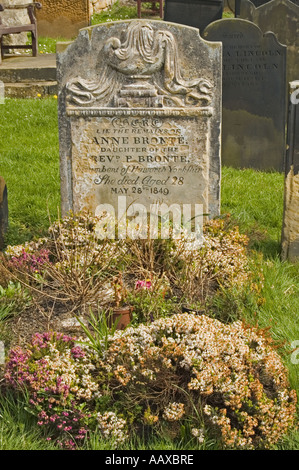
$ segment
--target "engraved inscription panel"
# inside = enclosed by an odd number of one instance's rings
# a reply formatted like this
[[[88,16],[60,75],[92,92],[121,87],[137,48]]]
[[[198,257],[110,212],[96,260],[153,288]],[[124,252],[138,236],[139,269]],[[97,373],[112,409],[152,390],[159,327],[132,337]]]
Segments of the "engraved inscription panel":
[[[279,69],[281,66],[280,59],[283,54],[279,47],[266,50],[262,45],[255,42],[246,44],[238,44],[238,40],[233,44],[228,42],[224,51],[224,60],[223,69],[227,87],[234,88],[246,88],[251,87],[255,91],[260,82],[267,82],[268,77],[266,73]],[[224,40],[229,39],[239,39],[243,37],[243,33],[237,33],[233,35],[227,34],[223,36]]]
[[[287,46],[287,84],[291,81],[298,79],[299,73],[299,0],[272,0],[263,4],[256,8],[250,0],[240,0],[240,17],[250,21],[257,25],[265,34],[268,30],[274,33],[280,43]],[[286,90],[287,93],[287,85]]]
[[[83,126],[77,116],[72,116],[73,154],[73,191],[76,196],[74,210],[80,210],[92,207],[93,211],[102,202],[111,204],[116,208],[119,195],[127,196],[128,205],[139,199],[149,209],[151,204],[158,202],[189,204],[196,202],[204,204],[204,209],[208,211],[208,187],[209,169],[208,154],[210,109],[197,115],[185,116],[172,116],[166,113],[148,115],[148,113],[131,115],[105,116],[89,117]]]
[[[209,40],[221,40],[223,44],[223,122],[222,145],[222,162],[227,165],[239,168],[255,168],[261,170],[270,170],[283,171],[285,151],[285,118],[286,98],[285,94],[286,56],[286,47],[279,43],[273,33],[269,32],[265,34],[255,25],[247,20],[239,19],[224,19],[213,23],[207,27],[204,33],[204,37]]]

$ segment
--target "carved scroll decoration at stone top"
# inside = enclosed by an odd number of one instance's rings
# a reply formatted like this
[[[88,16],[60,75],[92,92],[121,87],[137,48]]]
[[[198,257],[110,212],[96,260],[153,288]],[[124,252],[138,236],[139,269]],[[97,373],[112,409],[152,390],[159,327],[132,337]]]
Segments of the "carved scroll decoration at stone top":
[[[175,39],[171,32],[163,30],[156,30],[148,23],[132,21],[125,32],[126,37],[123,42],[117,37],[109,38],[105,43],[100,53],[100,61],[97,66],[99,72],[95,71],[98,75],[97,79],[89,80],[77,77],[67,82],[67,100],[69,105],[84,106],[117,107],[161,107],[208,106],[211,101],[212,84],[204,78],[197,78],[190,80],[184,80],[180,72],[180,67],[177,44]]]

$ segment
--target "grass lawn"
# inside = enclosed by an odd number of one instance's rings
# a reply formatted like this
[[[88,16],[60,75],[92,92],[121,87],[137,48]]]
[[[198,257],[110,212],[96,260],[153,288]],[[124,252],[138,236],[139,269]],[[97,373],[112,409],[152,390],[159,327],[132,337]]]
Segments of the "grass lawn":
[[[8,240],[10,244],[16,244],[29,239],[34,235],[39,237],[43,234],[48,223],[48,213],[56,217],[59,204],[59,185],[58,144],[57,109],[56,100],[52,98],[44,100],[6,100],[5,104],[0,106],[0,117],[5,135],[0,141],[0,173],[6,181],[9,195],[9,210],[10,226]]]

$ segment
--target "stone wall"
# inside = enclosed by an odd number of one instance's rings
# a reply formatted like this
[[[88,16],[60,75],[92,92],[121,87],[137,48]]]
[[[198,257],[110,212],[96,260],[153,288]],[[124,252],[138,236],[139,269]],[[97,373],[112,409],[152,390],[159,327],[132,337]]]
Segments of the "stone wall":
[[[72,38],[77,36],[79,29],[89,26],[90,20],[90,0],[42,0],[41,2],[43,6],[42,9],[37,12],[38,30],[39,35],[43,36],[56,37]]]
[[[103,10],[107,9],[108,8],[113,4],[114,4],[116,0],[90,0],[90,14],[92,15],[95,13],[99,13]]]

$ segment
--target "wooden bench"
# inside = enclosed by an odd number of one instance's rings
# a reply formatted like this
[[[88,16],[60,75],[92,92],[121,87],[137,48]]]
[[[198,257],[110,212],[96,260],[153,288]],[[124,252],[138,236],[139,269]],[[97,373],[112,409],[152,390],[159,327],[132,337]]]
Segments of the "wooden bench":
[[[0,12],[6,10],[10,10],[27,9],[28,16],[30,20],[30,24],[9,26],[2,24],[1,17],[0,13],[0,47],[1,51],[0,58],[0,63],[1,63],[5,50],[14,49],[32,49],[32,54],[35,58],[38,53],[38,44],[37,23],[35,15],[35,8],[40,9],[42,8],[42,4],[38,2],[23,4],[17,5],[3,6],[0,2]],[[24,32],[31,32],[32,45],[5,45],[1,42],[4,35],[14,34],[18,34]]]
[[[142,3],[151,3],[151,8],[147,9],[146,12],[146,13],[160,16],[160,18],[163,18],[163,0],[150,1],[148,0],[134,0],[137,1],[137,14],[138,18],[141,18],[142,17],[142,13],[141,8],[142,10]],[[157,6],[156,4],[158,4],[158,8]]]

